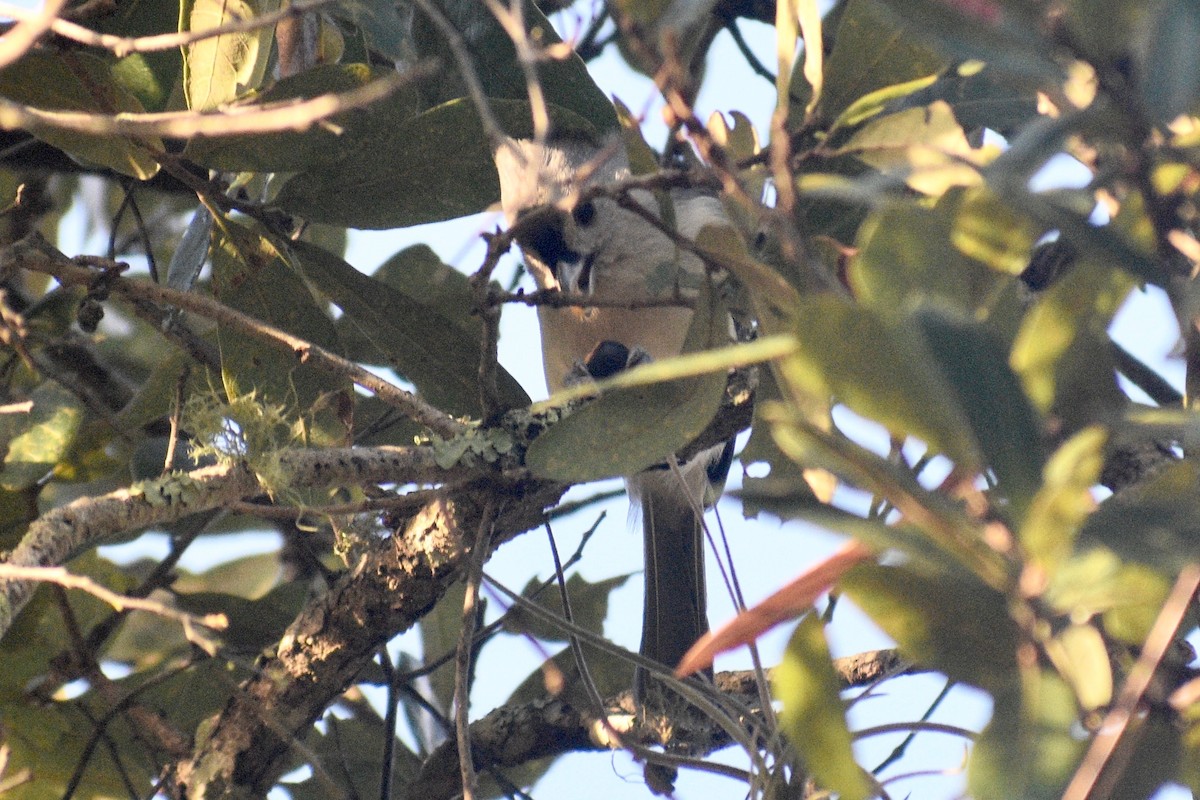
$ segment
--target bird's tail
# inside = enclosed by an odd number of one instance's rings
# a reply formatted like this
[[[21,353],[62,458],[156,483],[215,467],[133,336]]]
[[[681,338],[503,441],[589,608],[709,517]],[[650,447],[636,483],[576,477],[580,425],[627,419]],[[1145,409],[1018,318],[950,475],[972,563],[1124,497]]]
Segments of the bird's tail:
[[[663,468],[656,468],[643,473],[630,480],[631,489],[640,502],[643,525],[645,554],[645,593],[642,636],[640,654],[668,667],[674,667],[695,642],[708,630],[704,558],[704,535],[701,518],[697,514],[703,501],[702,488],[684,485],[698,483],[697,479]],[[638,670],[635,681],[635,692],[639,699],[645,699],[647,678],[643,670]]]

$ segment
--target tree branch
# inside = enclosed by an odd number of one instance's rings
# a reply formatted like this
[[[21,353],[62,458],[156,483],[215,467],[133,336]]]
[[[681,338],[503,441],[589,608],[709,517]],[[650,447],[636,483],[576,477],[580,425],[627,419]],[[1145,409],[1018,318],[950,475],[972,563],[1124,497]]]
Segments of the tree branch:
[[[465,426],[411,393],[399,388],[347,359],[309,342],[228,307],[209,297],[193,292],[181,292],[148,281],[123,278],[116,274],[117,262],[106,262],[112,268],[102,273],[82,267],[51,246],[36,232],[0,252],[0,275],[17,268],[51,275],[65,285],[80,285],[92,288],[102,281],[105,288],[133,299],[177,307],[200,315],[290,353],[300,362],[309,362],[336,375],[343,376],[374,393],[382,400],[399,409],[414,420],[447,439],[466,430]]]
[[[623,739],[645,746],[665,745],[697,754],[709,754],[732,743],[727,733],[716,725],[697,725],[695,715],[689,716],[689,725],[673,727],[671,740],[664,743],[662,726],[655,724],[642,724],[630,690],[606,699],[604,719],[587,709],[577,708],[564,698],[570,692],[520,705],[499,707],[469,727],[475,770],[510,768],[543,758],[574,752],[610,750],[612,737],[603,733],[608,724],[618,728]],[[416,780],[408,786],[404,797],[414,800],[449,800],[461,792],[458,768],[458,751],[454,741],[449,739],[429,756]],[[905,662],[896,650],[876,650],[834,660],[833,664],[844,689],[868,686],[887,678],[924,671]],[[758,711],[759,695],[753,670],[719,673],[716,677],[716,689],[730,698]]]

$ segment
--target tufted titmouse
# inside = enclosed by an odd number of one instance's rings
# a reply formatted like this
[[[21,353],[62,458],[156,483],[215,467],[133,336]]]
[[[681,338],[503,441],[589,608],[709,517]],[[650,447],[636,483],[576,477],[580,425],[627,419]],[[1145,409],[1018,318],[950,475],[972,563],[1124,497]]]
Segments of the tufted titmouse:
[[[534,208],[543,208],[517,238],[539,288],[585,294],[605,303],[597,307],[538,307],[546,381],[551,392],[561,389],[582,366],[594,377],[606,377],[638,360],[666,358],[680,354],[693,313],[688,307],[620,308],[616,303],[694,295],[705,270],[697,256],[682,250],[654,225],[608,196],[579,201],[579,192],[589,187],[609,185],[630,176],[627,155],[617,142],[600,145],[579,137],[559,137],[544,144],[508,139],[495,153],[501,188],[501,203],[509,225]],[[703,533],[697,510],[712,502],[730,467],[733,441],[703,453],[677,468],[664,464],[625,479],[632,499],[640,506],[644,528],[646,584],[641,654],[672,668],[707,629]],[[718,198],[690,190],[671,192],[676,229],[682,235],[693,239],[704,225],[724,222],[724,211]],[[660,208],[652,192],[638,191],[632,197],[656,216]],[[640,698],[645,695],[645,677],[639,670],[636,686]]]

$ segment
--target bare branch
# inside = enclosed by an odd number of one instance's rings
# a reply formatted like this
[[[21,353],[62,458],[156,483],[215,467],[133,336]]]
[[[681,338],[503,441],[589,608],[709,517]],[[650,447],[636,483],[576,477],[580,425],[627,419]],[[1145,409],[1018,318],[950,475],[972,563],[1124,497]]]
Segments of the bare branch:
[[[646,746],[671,745],[672,749],[702,754],[711,753],[732,743],[729,737],[718,725],[699,725],[694,717],[671,730],[673,738],[664,744],[660,725],[639,725],[633,694],[627,691],[605,700],[602,714],[576,707],[565,699],[569,693],[521,705],[499,707],[470,726],[470,738],[476,770],[511,767],[570,752],[602,751],[610,749],[611,739],[604,734],[606,726],[618,727],[624,740]],[[426,800],[448,800],[462,791],[458,776],[458,753],[454,741],[448,741],[430,755],[406,796]],[[868,685],[882,678],[924,671],[905,662],[895,650],[876,650],[834,660],[833,665],[845,689]],[[723,672],[716,675],[716,688],[723,694],[760,712],[754,671]],[[684,762],[680,766],[701,766]]]
[[[17,267],[51,275],[65,285],[92,286],[102,280],[106,287],[129,298],[173,306],[198,314],[290,353],[301,363],[307,362],[347,379],[373,392],[382,400],[394,406],[416,421],[447,439],[465,430],[464,425],[426,402],[339,355],[228,307],[207,296],[192,292],[182,292],[147,281],[123,278],[115,273],[123,265],[89,257],[89,262],[108,265],[109,270],[102,273],[82,267],[49,245],[36,233],[26,239],[12,245],[0,253],[0,273]]]
[[[1195,600],[1200,584],[1200,566],[1190,564],[1181,571],[1150,632],[1140,655],[1089,748],[1085,757],[1063,794],[1064,800],[1103,800],[1111,796],[1133,751],[1129,726],[1142,703],[1161,662],[1175,639]]]
[[[175,112],[96,114],[83,112],[44,110],[0,98],[0,128],[32,131],[65,130],[100,136],[147,137],[160,136],[182,138],[197,136],[216,137],[291,130],[301,132],[322,120],[342,112],[371,105],[385,98],[408,83],[426,76],[433,71],[432,63],[421,63],[402,74],[389,74],[343,93],[327,93],[308,100],[293,100],[233,107],[211,112]]]
[[[0,38],[0,68],[7,66],[20,58],[52,27],[59,13],[66,4],[68,0],[46,0],[42,8],[36,12],[31,12]]]
[[[265,492],[257,477],[243,464],[203,468],[169,477],[165,482],[151,482],[97,496],[81,498],[45,513],[30,525],[28,531],[6,561],[17,568],[59,566],[72,555],[96,544],[112,534],[172,522],[192,513],[219,508]],[[357,449],[291,450],[278,453],[279,462],[294,487],[354,486],[390,482],[436,482],[440,480],[462,480],[472,473],[465,466],[441,470],[432,447],[382,447]],[[0,579],[0,639],[9,629],[16,616],[32,596],[34,582],[27,579]]]
[[[67,20],[55,18],[50,22],[49,30],[62,37],[85,45],[103,48],[111,51],[119,58],[134,53],[164,51],[186,46],[195,42],[227,34],[247,32],[276,25],[280,21],[302,15],[307,12],[331,4],[336,0],[299,0],[274,12],[197,31],[187,31],[138,37],[125,37],[101,33]],[[9,3],[0,3],[0,16],[12,18],[21,22],[31,21],[41,17],[43,12],[37,12]]]
[[[52,583],[65,588],[82,590],[109,604],[117,611],[138,610],[158,615],[181,623],[191,639],[191,629],[195,626],[201,626],[221,631],[228,627],[228,620],[224,614],[195,615],[148,599],[125,596],[108,589],[86,576],[73,574],[62,567],[43,567],[21,566],[10,563],[0,563],[0,579]]]

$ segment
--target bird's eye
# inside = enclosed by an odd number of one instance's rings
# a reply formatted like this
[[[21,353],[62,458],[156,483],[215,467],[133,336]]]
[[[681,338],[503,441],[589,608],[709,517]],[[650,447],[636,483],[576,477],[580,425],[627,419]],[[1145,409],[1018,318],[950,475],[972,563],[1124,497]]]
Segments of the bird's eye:
[[[553,272],[557,266],[561,262],[575,263],[581,256],[569,247],[565,241],[561,224],[548,220],[543,224],[535,224],[518,238],[522,248],[534,255]]]
[[[575,206],[572,212],[572,215],[576,224],[582,227],[587,227],[593,222],[595,215],[595,207],[592,201],[586,201]]]

